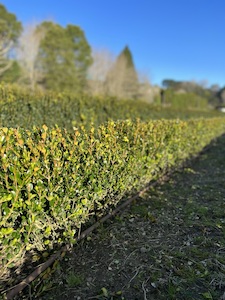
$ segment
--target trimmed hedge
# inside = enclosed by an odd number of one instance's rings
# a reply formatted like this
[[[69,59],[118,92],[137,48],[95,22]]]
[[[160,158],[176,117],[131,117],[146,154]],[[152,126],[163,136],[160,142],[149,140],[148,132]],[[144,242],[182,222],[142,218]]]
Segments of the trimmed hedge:
[[[83,125],[86,129],[90,129],[92,125],[96,127],[110,120],[121,120],[130,119],[134,121],[137,117],[144,121],[148,121],[151,119],[161,119],[159,118],[174,119],[178,118],[183,119],[205,117],[222,116],[222,113],[208,110],[203,111],[187,110],[186,105],[193,108],[196,106],[191,106],[193,95],[185,95],[185,101],[181,101],[181,105],[176,110],[173,106],[169,107],[164,107],[156,106],[137,100],[119,100],[113,97],[92,97],[88,95],[76,95],[65,93],[45,93],[37,92],[34,94],[29,93],[25,90],[19,89],[12,86],[6,86],[0,85],[0,127],[11,127],[15,128],[20,127],[31,130],[35,126],[41,127],[44,123],[50,128],[54,128],[56,124],[61,128],[65,128],[73,133],[73,127],[79,128]]]
[[[110,208],[115,206],[123,197],[142,187],[151,180],[158,178],[170,168],[178,165],[192,155],[197,153],[214,138],[225,132],[225,125],[224,118],[215,118],[184,121],[174,121],[164,120],[145,123],[138,121],[110,122],[104,126],[89,131],[77,130],[70,134],[65,130],[55,128],[50,130],[45,125],[41,128],[35,128],[31,131],[22,129],[0,128],[0,206],[0,268],[2,275],[7,269],[22,263],[26,253],[49,250],[66,243],[75,243],[74,236],[82,225],[90,221],[93,215],[101,216]]]

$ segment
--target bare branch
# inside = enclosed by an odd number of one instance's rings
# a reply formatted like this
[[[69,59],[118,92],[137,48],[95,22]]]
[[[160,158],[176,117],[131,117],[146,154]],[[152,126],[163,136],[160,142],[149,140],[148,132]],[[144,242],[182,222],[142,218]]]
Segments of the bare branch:
[[[13,46],[13,42],[11,41],[0,41],[0,57],[6,56],[6,55],[12,47]]]
[[[33,89],[38,81],[41,77],[41,73],[37,65],[37,58],[39,50],[40,43],[46,33],[43,31],[37,31],[37,24],[33,23],[34,24],[28,24],[19,40],[19,46],[16,53],[19,63],[22,67],[24,71],[24,79],[28,80],[31,87]]]
[[[0,75],[1,75],[11,67],[13,62],[10,60],[6,62],[8,63],[3,67],[0,67]],[[0,63],[1,65],[1,60]]]
[[[7,55],[12,47],[13,45],[13,41],[9,40],[8,35],[3,37],[1,37],[0,42],[0,75],[1,75],[9,69],[12,65],[12,61],[11,61],[7,59]]]

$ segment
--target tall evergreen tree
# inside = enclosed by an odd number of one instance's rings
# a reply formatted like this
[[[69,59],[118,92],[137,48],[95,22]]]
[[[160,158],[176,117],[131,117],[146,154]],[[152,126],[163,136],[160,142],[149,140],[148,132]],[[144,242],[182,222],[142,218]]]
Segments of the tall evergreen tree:
[[[127,47],[129,46],[125,46],[125,47],[119,56],[118,59],[119,60],[124,57],[126,58],[126,62],[127,68],[133,68],[131,69],[135,70],[134,64],[131,52],[129,48]]]
[[[108,94],[117,96],[123,98],[137,98],[139,85],[138,81],[138,77],[135,68],[132,56],[130,49],[126,46],[117,58],[115,63],[109,72],[106,81],[106,89]]]
[[[16,50],[16,58],[20,67],[21,71],[20,82],[28,87],[33,90],[37,87],[37,83],[42,79],[41,74],[42,73],[38,64],[37,58],[38,56],[41,41],[44,37],[44,31],[38,30],[37,29],[38,24],[32,23],[26,25],[21,36],[20,37],[18,42],[18,46]]]

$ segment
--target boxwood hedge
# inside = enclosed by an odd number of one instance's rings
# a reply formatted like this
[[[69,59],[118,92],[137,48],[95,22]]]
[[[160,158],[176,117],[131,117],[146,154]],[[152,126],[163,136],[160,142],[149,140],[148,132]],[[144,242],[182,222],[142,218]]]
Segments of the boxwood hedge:
[[[35,251],[48,251],[66,243],[74,243],[77,232],[90,221],[94,215],[101,216],[109,209],[117,205],[123,197],[142,187],[151,180],[158,178],[170,168],[177,166],[190,156],[196,154],[214,138],[222,134],[225,130],[224,118],[209,118],[184,121],[176,120],[163,120],[144,122],[137,120],[135,122],[125,121],[110,122],[97,128],[93,127],[89,130],[81,129],[68,132],[57,127],[49,129],[46,125],[29,130],[20,128],[0,128],[0,265],[1,275],[11,268],[22,263],[27,253],[35,253]]]

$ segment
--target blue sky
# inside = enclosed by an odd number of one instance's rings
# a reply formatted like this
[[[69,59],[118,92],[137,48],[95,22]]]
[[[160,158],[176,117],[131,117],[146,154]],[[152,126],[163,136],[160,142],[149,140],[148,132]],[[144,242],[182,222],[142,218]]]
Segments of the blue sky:
[[[65,0],[61,1],[45,0],[2,0],[1,3],[21,21],[25,24],[34,21],[52,20],[62,25],[72,24],[80,26],[84,31],[89,44],[95,48],[107,48],[117,56],[127,44],[132,52],[136,69],[149,75],[152,84],[160,84],[163,79],[186,80],[208,80],[209,85],[218,83],[221,87],[225,85],[225,0]]]

